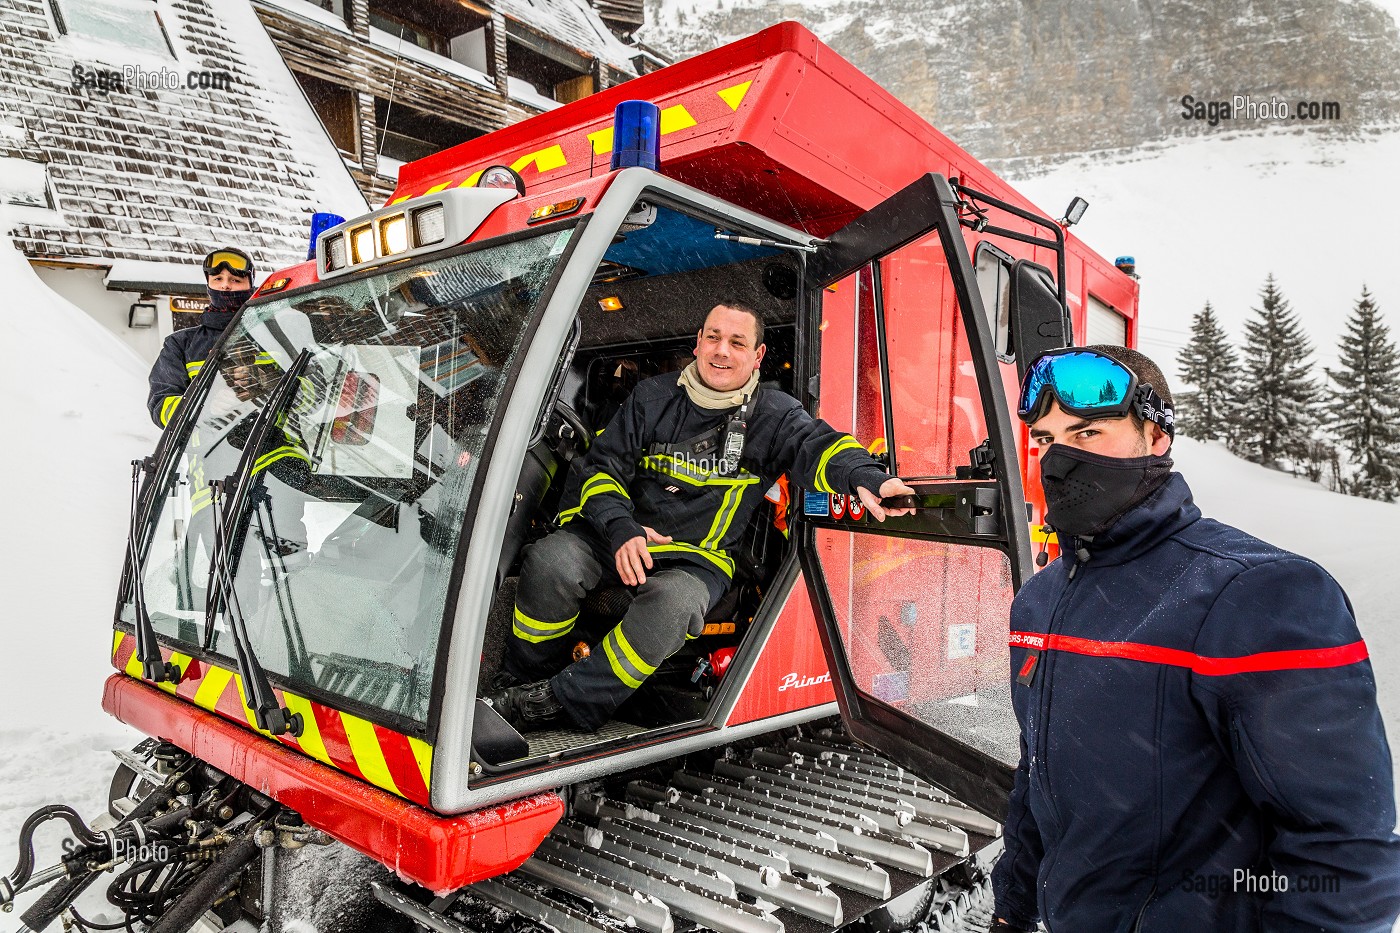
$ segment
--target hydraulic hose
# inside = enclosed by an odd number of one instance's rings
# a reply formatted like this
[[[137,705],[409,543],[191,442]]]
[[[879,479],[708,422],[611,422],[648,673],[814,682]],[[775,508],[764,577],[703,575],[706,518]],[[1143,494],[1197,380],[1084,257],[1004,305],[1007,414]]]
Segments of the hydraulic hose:
[[[38,809],[27,818],[21,829],[19,843],[20,855],[17,867],[6,877],[0,877],[0,904],[9,904],[13,898],[29,881],[34,869],[34,833],[38,826],[52,819],[61,819],[67,823],[78,841],[90,847],[104,843],[104,837],[90,829],[77,812],[65,805],[50,805]]]
[[[259,855],[260,849],[254,838],[257,825],[228,845],[224,850],[170,906],[168,910],[150,927],[148,933],[187,933],[210,908],[237,883],[239,873]]]

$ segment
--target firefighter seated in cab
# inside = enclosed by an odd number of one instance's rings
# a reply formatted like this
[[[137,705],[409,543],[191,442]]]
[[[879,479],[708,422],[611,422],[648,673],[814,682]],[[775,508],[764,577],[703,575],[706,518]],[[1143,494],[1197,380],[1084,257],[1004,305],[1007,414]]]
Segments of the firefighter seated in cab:
[[[796,399],[774,388],[758,389],[760,364],[766,351],[760,314],[745,305],[727,300],[711,309],[698,333],[693,360],[679,375],[668,373],[642,381],[572,469],[562,498],[559,529],[533,545],[526,555],[517,592],[513,626],[498,684],[514,684],[486,698],[501,716],[521,731],[553,727],[595,731],[667,658],[702,631],[704,617],[730,586],[735,563],[728,553],[737,546],[766,489],[785,472],[810,490],[858,495],[874,519],[908,511],[882,509],[880,498],[914,493],[901,479],[890,477],[855,439],[810,416]],[[623,619],[586,656],[570,663],[572,630],[587,592],[600,584],[621,582],[636,594]]]

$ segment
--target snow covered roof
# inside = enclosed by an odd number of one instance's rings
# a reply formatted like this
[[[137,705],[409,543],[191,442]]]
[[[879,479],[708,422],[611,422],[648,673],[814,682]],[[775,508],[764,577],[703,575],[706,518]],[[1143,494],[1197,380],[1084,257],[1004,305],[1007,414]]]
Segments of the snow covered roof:
[[[56,0],[63,26],[37,0],[0,0],[0,120],[0,165],[8,183],[0,186],[0,196],[10,207],[5,233],[32,259],[110,266],[128,260],[190,267],[215,245],[231,242],[248,250],[264,271],[304,259],[311,213],[322,209],[350,215],[365,210],[365,200],[246,0]],[[183,282],[189,270],[142,268],[143,277],[160,282]]]
[[[639,50],[624,43],[613,34],[588,0],[489,0],[489,5],[504,15],[562,44],[584,53],[630,75],[636,74],[631,58],[639,54]]]

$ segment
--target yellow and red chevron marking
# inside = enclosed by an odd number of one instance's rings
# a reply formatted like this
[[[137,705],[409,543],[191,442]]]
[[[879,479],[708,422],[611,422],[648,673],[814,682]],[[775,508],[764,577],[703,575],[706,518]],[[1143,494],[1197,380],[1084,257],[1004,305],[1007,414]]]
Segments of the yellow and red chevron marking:
[[[417,196],[434,194],[453,187],[473,187],[490,164],[507,164],[530,180],[570,167],[572,172],[589,171],[599,157],[610,157],[614,146],[612,116],[610,111],[580,125],[565,129],[546,141],[534,140],[529,150],[518,150],[505,157],[500,154],[479,164],[468,163],[439,173],[427,179],[431,184],[402,180],[415,172],[412,168],[401,175],[401,182],[387,203],[396,204]],[[660,111],[659,134],[667,143],[728,129],[754,82],[759,70],[754,68],[742,74],[730,76],[721,88],[707,84],[688,89],[674,102],[667,101]]]
[[[243,682],[236,672],[160,647],[163,658],[179,666],[184,674],[178,686],[167,683],[153,684],[161,690],[247,727],[336,769],[419,804],[428,805],[433,747],[415,737],[407,736],[285,690],[273,688],[284,706],[303,717],[304,730],[299,739],[288,734],[277,737],[256,727],[254,711],[248,706]],[[114,631],[112,666],[137,679],[141,679],[141,665],[135,654],[135,637],[120,631]]]

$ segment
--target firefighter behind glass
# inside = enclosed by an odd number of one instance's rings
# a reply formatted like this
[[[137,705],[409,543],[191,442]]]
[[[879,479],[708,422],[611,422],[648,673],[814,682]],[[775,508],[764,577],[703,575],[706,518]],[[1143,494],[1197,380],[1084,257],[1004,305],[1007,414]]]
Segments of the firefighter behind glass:
[[[1048,515],[1061,556],[1022,587],[1011,608],[1011,689],[1023,745],[1004,831],[1005,849],[993,872],[998,929],[1035,929],[1038,922],[1073,933],[1219,931],[1341,931],[1389,933],[1400,907],[1400,861],[1391,758],[1376,698],[1375,678],[1349,602],[1339,586],[1319,565],[1201,515],[1181,474],[1172,471],[1173,399],[1159,368],[1140,353],[1121,346],[1053,350],[1034,362],[1023,383],[1018,409],[1037,448]]]
[[[785,472],[806,489],[858,496],[875,519],[904,511],[882,509],[879,498],[913,494],[907,484],[889,476],[855,439],[808,415],[797,400],[775,388],[759,388],[759,368],[765,352],[762,321],[756,311],[733,301],[713,307],[698,334],[692,362],[679,374],[662,374],[640,383],[572,470],[562,499],[561,528],[532,546],[525,557],[502,675],[512,686],[489,697],[497,712],[519,729],[562,725],[594,731],[675,651],[702,631],[705,616],[730,586],[734,571],[733,554],[768,487]],[[586,656],[570,664],[572,631],[585,595],[600,583],[619,582],[634,589],[635,597],[624,617]]]

